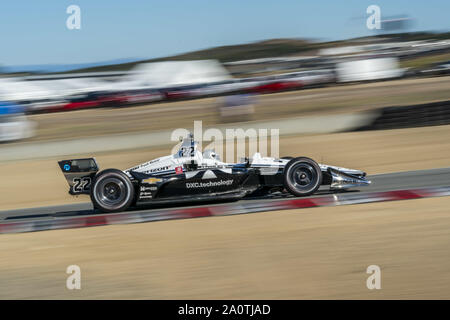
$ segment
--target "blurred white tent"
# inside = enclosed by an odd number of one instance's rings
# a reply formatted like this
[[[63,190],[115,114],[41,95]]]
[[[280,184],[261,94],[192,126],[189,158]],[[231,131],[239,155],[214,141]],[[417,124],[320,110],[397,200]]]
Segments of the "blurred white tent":
[[[150,63],[145,63],[137,65],[123,81],[129,85],[151,87],[155,88],[179,86],[205,84],[229,80],[233,79],[226,69],[216,60],[197,60],[195,61],[170,61]]]
[[[53,90],[39,86],[30,82],[12,78],[4,78],[0,80],[0,99],[10,101],[23,101],[45,99],[53,98],[62,96]]]
[[[59,93],[60,95],[67,96],[75,94],[79,94],[97,91],[101,91],[108,90],[110,86],[109,83],[98,79],[94,79],[88,78],[89,79],[77,78],[73,78],[69,79],[45,80],[34,81],[30,82],[36,86],[47,89],[47,90]]]
[[[0,99],[12,101],[29,101],[47,99],[58,99],[72,95],[98,91],[108,90],[110,87],[110,83],[96,79],[87,79],[77,78],[69,79],[47,80],[27,81],[20,78],[4,78],[0,80]]]
[[[0,100],[13,101],[24,103],[29,110],[42,110],[47,108],[54,109],[72,97],[79,95],[84,95],[90,92],[99,92],[103,91],[116,92],[135,90],[139,91],[149,89],[197,85],[203,85],[222,82],[233,79],[227,70],[216,60],[199,60],[195,61],[171,61],[139,64],[119,81],[108,81],[90,78],[74,78],[56,79],[26,80],[22,78],[6,78],[0,79]],[[137,99],[158,100],[162,97],[146,93],[146,97],[136,96]]]
[[[399,67],[398,57],[388,57],[386,58],[360,59],[348,61],[340,62],[336,64],[337,81],[340,82],[367,81],[379,80],[393,78],[397,78],[403,76],[405,70]]]

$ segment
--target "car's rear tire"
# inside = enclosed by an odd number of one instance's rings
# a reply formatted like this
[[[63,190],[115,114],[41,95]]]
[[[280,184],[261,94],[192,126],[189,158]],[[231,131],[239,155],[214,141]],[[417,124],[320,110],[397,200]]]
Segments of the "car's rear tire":
[[[103,212],[118,212],[126,210],[132,203],[134,199],[134,187],[128,176],[122,171],[115,169],[107,169],[100,172],[96,175],[92,184],[90,196],[94,207]]]
[[[283,172],[284,186],[290,193],[296,196],[306,196],[312,194],[318,190],[322,182],[322,172],[319,165],[312,159],[305,157],[298,157],[290,160],[286,165]]]

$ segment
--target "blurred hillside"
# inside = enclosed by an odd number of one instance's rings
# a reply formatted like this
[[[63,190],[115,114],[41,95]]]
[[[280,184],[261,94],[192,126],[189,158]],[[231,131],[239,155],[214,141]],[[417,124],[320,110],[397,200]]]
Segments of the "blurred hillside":
[[[146,62],[189,60],[215,59],[224,62],[252,59],[298,55],[302,55],[315,54],[317,50],[329,47],[333,47],[344,46],[357,43],[360,44],[368,44],[377,41],[413,41],[434,39],[437,40],[450,39],[450,32],[442,33],[420,32],[402,33],[382,35],[329,42],[324,42],[302,39],[273,39],[243,44],[223,46],[194,51],[172,56],[118,64],[78,69],[74,72],[92,72],[115,71],[127,71],[131,69],[139,63]]]

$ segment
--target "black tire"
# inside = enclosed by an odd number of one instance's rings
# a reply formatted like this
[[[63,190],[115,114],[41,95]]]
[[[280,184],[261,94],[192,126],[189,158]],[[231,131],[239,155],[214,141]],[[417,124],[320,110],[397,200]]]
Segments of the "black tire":
[[[295,157],[289,156],[283,156],[285,157],[281,157],[281,159],[286,160],[290,160],[294,158]]]
[[[305,196],[310,195],[317,191],[320,186],[322,182],[322,172],[318,164],[313,160],[309,158],[305,157],[300,157],[292,159],[288,162],[284,169],[283,175],[284,183],[285,188],[292,194],[296,196]]]
[[[101,212],[118,212],[126,210],[132,203],[134,199],[134,187],[128,176],[120,170],[114,169],[107,169],[100,172],[96,175],[92,184],[90,195],[94,208],[98,208]]]

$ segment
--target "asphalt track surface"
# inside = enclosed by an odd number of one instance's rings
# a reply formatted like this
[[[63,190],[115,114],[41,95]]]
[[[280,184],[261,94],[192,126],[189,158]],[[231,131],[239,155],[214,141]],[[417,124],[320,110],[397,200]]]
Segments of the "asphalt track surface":
[[[436,169],[383,174],[368,176],[368,179],[372,181],[371,185],[366,187],[362,187],[358,190],[345,191],[347,193],[356,192],[362,195],[366,193],[407,189],[416,189],[430,187],[450,186],[450,167]],[[43,219],[47,219],[52,217],[59,218],[65,217],[90,216],[98,214],[93,209],[91,203],[86,203],[46,207],[30,208],[4,211],[0,211],[0,220],[5,222],[10,221],[26,221]],[[289,199],[291,196],[280,196],[274,195],[269,197],[261,198],[244,199],[236,202],[255,203],[278,201],[284,198]],[[149,207],[140,207],[132,210],[137,213],[140,212],[151,212],[152,210],[171,209],[175,207],[165,206],[158,206],[157,208]],[[312,197],[319,197],[331,194],[325,187]],[[199,207],[217,205],[223,204],[223,202],[213,204],[211,202],[198,205],[189,205],[183,207]]]

